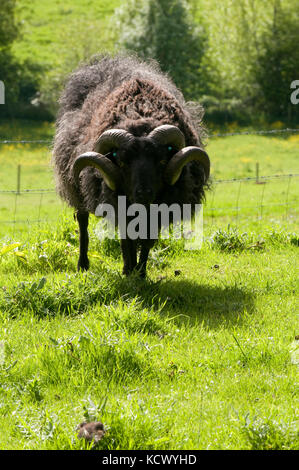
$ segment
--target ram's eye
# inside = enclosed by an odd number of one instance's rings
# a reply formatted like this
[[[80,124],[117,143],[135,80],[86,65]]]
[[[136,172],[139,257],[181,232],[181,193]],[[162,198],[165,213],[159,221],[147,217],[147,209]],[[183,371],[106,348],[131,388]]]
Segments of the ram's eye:
[[[161,159],[160,164],[165,165],[167,164],[167,160],[162,160]]]
[[[167,145],[166,148],[168,155],[172,155],[177,152],[177,150],[174,146],[170,145]]]
[[[114,149],[110,150],[110,151],[107,156],[112,159],[116,159],[118,155],[117,149]]]
[[[123,168],[124,167],[124,163],[121,161],[119,161],[118,164],[120,168]]]

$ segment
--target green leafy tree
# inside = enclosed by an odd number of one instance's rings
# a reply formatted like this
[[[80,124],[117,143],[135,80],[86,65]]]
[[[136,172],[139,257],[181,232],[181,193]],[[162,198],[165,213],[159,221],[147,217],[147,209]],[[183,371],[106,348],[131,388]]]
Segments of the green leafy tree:
[[[9,48],[12,42],[17,38],[18,34],[18,29],[16,23],[14,14],[16,2],[15,0],[1,0],[1,4],[0,27],[0,51]]]
[[[162,70],[168,73],[184,94],[187,99],[195,99],[204,91],[205,87],[201,65],[201,61],[204,53],[206,40],[206,33],[203,27],[193,22],[187,3],[183,0],[131,0],[119,9],[113,19],[118,35],[116,46],[119,49],[135,52],[142,58],[147,59],[151,58],[158,61]]]
[[[18,88],[15,83],[14,77],[17,73],[17,69],[15,61],[11,52],[11,45],[18,35],[18,30],[15,19],[14,13],[16,1],[14,0],[2,0],[1,3],[0,28],[0,78],[5,84],[9,82],[9,87],[6,87],[6,95],[12,100]]]
[[[35,95],[38,90],[39,76],[41,68],[28,60],[20,63],[13,54],[12,49],[12,44],[20,35],[20,26],[16,19],[15,12],[16,4],[16,0],[1,0],[0,31],[0,80],[4,82],[5,86],[5,105],[0,107],[0,116],[25,116],[29,111],[31,98]]]
[[[198,9],[203,9],[204,17],[209,33],[208,41],[202,63],[202,67],[206,72],[207,96],[200,100],[206,109],[206,118],[220,123],[234,121],[245,124],[251,122],[256,125],[258,121],[278,119],[295,121],[298,117],[299,107],[291,103],[290,98],[291,92],[290,83],[298,78],[299,49],[297,45],[299,40],[299,33],[298,0],[269,0],[265,3],[258,0],[200,0],[200,8],[198,0],[189,0],[193,5],[194,16],[197,20]]]
[[[266,115],[283,120],[294,120],[299,117],[299,108],[291,103],[290,98],[291,91],[290,86],[291,82],[299,78],[298,72],[299,56],[299,50],[298,46],[299,38],[299,16],[297,11],[288,9],[282,10],[279,0],[274,3],[272,24],[270,23],[268,29],[262,36],[260,42],[260,52],[258,56],[255,71],[255,76],[259,89],[257,105],[265,111]]]

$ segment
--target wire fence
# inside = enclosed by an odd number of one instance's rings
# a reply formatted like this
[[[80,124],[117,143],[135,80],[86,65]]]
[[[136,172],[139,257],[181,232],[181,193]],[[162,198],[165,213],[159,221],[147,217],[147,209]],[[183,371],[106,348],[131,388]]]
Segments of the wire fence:
[[[297,128],[293,129],[289,128],[285,128],[283,129],[277,129],[265,130],[245,131],[241,132],[223,133],[218,133],[212,134],[209,136],[210,138],[217,137],[238,136],[249,135],[273,135],[277,134],[294,133],[299,133],[299,129]]]
[[[270,135],[290,133],[299,133],[299,128],[286,128],[282,129],[258,130],[226,133],[213,133],[209,135],[209,138],[222,137],[234,136],[251,135]],[[51,146],[53,144],[53,140],[0,140],[0,144],[46,144]]]
[[[210,215],[213,219],[217,216],[233,214],[234,218],[234,222],[237,226],[242,215],[246,217],[255,217],[260,220],[267,216],[270,220],[278,219],[286,221],[289,214],[293,219],[296,216],[298,199],[296,190],[299,174],[287,174],[285,175],[280,175],[262,176],[258,181],[254,178],[249,178],[226,180],[219,180],[214,182],[216,186],[216,191],[212,191],[212,196],[211,201],[207,205],[206,215]],[[231,204],[215,205],[215,196],[218,190],[217,185],[223,186],[230,185],[229,193],[231,190],[231,185],[234,184],[236,188],[235,192],[231,194]],[[221,195],[218,194],[218,203],[225,191],[222,190]],[[260,185],[260,191],[256,186],[255,190],[252,185]],[[247,185],[251,183],[250,189]],[[270,183],[271,189],[268,188]],[[295,184],[292,180],[296,180]],[[279,185],[274,184],[279,182]],[[247,186],[244,192],[246,184]]]
[[[213,226],[217,220],[222,219],[237,225],[241,224],[243,218],[254,219],[258,222],[265,219],[288,222],[296,219],[297,197],[296,188],[298,184],[299,173],[260,175],[259,167],[257,162],[255,176],[242,178],[222,179],[216,179],[212,181],[212,186],[205,205],[204,222]],[[62,203],[57,196],[54,188],[26,189],[21,189],[20,170],[18,166],[16,189],[0,190],[2,201],[0,205],[0,224],[11,225],[25,224],[29,225],[57,221],[57,211],[63,207]],[[263,135],[287,133],[299,133],[299,129],[292,129],[287,128],[282,129],[213,134],[209,137],[222,137],[240,135]],[[52,145],[52,140],[0,140],[0,144],[35,144]]]
[[[292,225],[296,218],[297,208],[297,198],[296,191],[299,174],[288,174],[284,175],[278,175],[264,176],[257,182],[255,178],[246,178],[222,180],[215,180],[209,193],[204,209],[204,224],[214,226],[224,221],[239,227],[245,227],[245,222],[254,220],[258,223],[266,220]],[[29,228],[33,224],[40,224],[44,222],[52,223],[57,221],[61,212],[67,208],[59,199],[54,189],[30,190],[26,189],[19,192],[15,190],[7,191],[0,191],[6,198],[6,205],[10,208],[7,220],[3,215],[0,219],[0,225],[12,225],[16,226],[25,225]]]

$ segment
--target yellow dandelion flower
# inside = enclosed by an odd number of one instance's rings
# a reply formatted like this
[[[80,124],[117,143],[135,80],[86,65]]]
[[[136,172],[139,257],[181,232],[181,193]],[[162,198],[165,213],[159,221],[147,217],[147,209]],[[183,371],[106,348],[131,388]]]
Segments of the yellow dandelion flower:
[[[274,129],[282,129],[284,127],[284,123],[280,121],[275,121],[272,125],[271,127]]]

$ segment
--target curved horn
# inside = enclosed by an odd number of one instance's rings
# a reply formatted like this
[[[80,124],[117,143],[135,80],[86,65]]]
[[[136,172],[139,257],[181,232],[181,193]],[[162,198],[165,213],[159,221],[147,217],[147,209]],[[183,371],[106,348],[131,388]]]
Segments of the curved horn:
[[[85,168],[90,166],[95,168],[99,170],[103,179],[109,188],[114,191],[120,184],[120,175],[117,166],[112,163],[109,159],[102,155],[96,152],[87,152],[82,154],[75,159],[73,166],[73,174],[76,184],[80,183],[79,182],[79,176],[81,171]]]
[[[165,179],[168,184],[172,185],[176,183],[180,176],[184,166],[188,163],[195,160],[201,163],[204,169],[205,175],[205,181],[207,181],[210,173],[210,161],[208,155],[205,151],[198,147],[193,146],[189,146],[182,149],[174,155],[168,163],[164,174]]]
[[[111,129],[102,133],[95,145],[95,151],[102,154],[106,154],[113,148],[121,148],[119,147],[127,148],[128,144],[134,141],[134,136],[130,133],[122,129]]]
[[[183,134],[178,127],[171,125],[161,125],[154,129],[148,136],[148,137],[157,142],[163,145],[172,144],[176,149],[180,149],[184,147],[185,143],[185,138]]]

